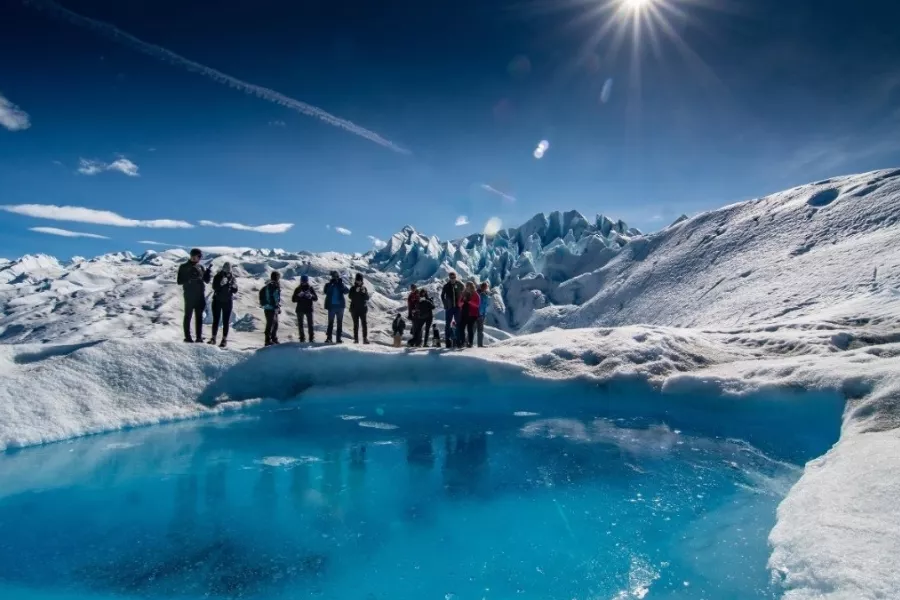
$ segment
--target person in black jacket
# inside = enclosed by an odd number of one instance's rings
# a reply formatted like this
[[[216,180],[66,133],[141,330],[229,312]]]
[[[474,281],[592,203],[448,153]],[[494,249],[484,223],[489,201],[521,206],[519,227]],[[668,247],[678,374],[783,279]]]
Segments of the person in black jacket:
[[[337,271],[332,271],[330,281],[325,284],[323,292],[324,298],[324,306],[328,313],[328,324],[326,332],[326,343],[332,343],[332,334],[336,320],[337,323],[336,343],[342,344],[342,328],[344,311],[346,303],[344,297],[349,291]]]
[[[278,317],[281,312],[281,299],[280,282],[281,276],[278,271],[273,271],[267,284],[260,289],[259,296],[260,304],[264,311],[265,318],[264,343],[265,346],[277,345],[280,343],[277,336],[279,321]]]
[[[414,346],[429,347],[429,338],[432,326],[435,307],[435,303],[430,297],[426,289],[423,288],[419,290],[419,299],[417,303],[417,316],[416,331],[414,334]]]
[[[183,321],[184,341],[188,343],[199,343],[203,341],[202,337],[203,315],[206,303],[205,296],[205,284],[210,282],[211,276],[211,264],[204,269],[199,263],[202,258],[202,251],[195,248],[190,251],[190,259],[179,267],[177,275],[177,284],[183,286],[184,306],[184,316]],[[190,325],[193,316],[195,321],[195,338],[191,337]]]
[[[220,347],[225,348],[227,345],[227,341],[233,304],[233,296],[239,290],[232,272],[232,265],[227,261],[215,276],[212,283],[213,293],[212,309],[213,315],[212,336],[208,344],[215,345],[218,329],[221,321],[223,335]]]
[[[350,310],[354,328],[354,343],[359,343],[359,332],[360,324],[362,325],[363,343],[369,344],[367,332],[367,319],[368,303],[370,295],[364,284],[363,274],[357,273],[355,277],[354,284],[350,290],[348,296],[350,303]]]
[[[306,337],[304,329],[304,317],[307,322],[309,342],[314,342],[313,313],[314,302],[318,301],[318,297],[314,289],[309,283],[309,279],[307,275],[302,275],[300,284],[293,293],[292,297],[292,301],[297,304],[297,313],[299,332],[299,342],[306,342]]]
[[[462,330],[459,326],[461,322],[461,314],[459,305],[464,289],[462,282],[458,280],[456,273],[450,272],[448,276],[448,282],[442,287],[441,299],[445,313],[445,339],[446,345],[449,349],[457,340],[451,334],[452,324],[455,320],[457,327],[457,331]]]

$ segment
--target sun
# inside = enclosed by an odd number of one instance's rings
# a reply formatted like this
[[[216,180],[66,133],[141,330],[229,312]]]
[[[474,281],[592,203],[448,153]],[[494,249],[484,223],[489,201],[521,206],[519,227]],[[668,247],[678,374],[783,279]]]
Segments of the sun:
[[[635,11],[639,11],[653,4],[655,0],[622,0],[623,4],[629,9]]]

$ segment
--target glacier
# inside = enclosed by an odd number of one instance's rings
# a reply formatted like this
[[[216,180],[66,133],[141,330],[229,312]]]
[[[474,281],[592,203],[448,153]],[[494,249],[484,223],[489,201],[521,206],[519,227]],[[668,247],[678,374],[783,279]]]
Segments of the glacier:
[[[231,410],[263,398],[287,399],[344,389],[349,385],[411,393],[423,382],[449,389],[463,381],[500,385],[535,385],[546,380],[573,380],[599,385],[642,384],[658,390],[672,416],[702,409],[739,420],[754,412],[792,417],[798,402],[814,415],[840,422],[840,440],[822,456],[811,461],[780,507],[771,537],[770,567],[790,600],[900,597],[899,477],[893,460],[900,455],[900,169],[832,178],[679,220],[648,235],[601,215],[591,221],[576,212],[539,214],[520,227],[445,242],[405,226],[379,250],[357,255],[218,248],[213,263],[233,262],[242,288],[235,311],[235,351],[180,344],[181,299],[173,277],[184,250],[126,252],[64,261],[38,254],[0,263],[0,450],[109,430]],[[261,331],[254,292],[273,269],[281,270],[289,288],[305,273],[320,287],[329,270],[364,274],[373,290],[370,322],[375,344],[364,349],[286,345],[257,354],[243,350],[260,346]],[[471,352],[399,351],[388,347],[388,323],[412,282],[436,290],[448,271],[490,282],[495,292],[489,314],[490,347]],[[759,393],[811,390],[809,397],[780,396],[778,406],[758,404]],[[282,331],[296,328],[288,311]]]

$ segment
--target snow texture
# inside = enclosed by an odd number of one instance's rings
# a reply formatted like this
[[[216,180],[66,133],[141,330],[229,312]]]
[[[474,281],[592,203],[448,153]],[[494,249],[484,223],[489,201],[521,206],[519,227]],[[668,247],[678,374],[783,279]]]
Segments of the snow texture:
[[[43,254],[0,263],[0,384],[0,448],[21,446],[111,429],[211,413],[259,398],[287,399],[332,388],[347,391],[348,381],[375,394],[381,385],[394,394],[424,381],[444,387],[477,380],[492,385],[517,385],[537,379],[646,382],[658,389],[671,418],[706,415],[728,434],[763,414],[770,419],[841,420],[840,439],[825,455],[811,461],[778,510],[769,565],[789,600],[900,598],[900,480],[895,463],[900,453],[900,169],[831,179],[679,220],[650,236],[601,216],[589,221],[577,213],[540,214],[521,227],[445,243],[404,227],[379,250],[363,255],[293,253],[271,250],[224,249],[213,263],[233,262],[241,290],[235,311],[236,347],[259,346],[259,316],[254,293],[273,268],[283,272],[287,297],[301,274],[309,274],[320,291],[329,270],[365,274],[373,293],[369,319],[376,344],[366,347],[325,348],[291,344],[252,353],[179,343],[181,299],[173,278],[185,251],[121,253],[63,263]],[[406,287],[413,281],[436,291],[450,269],[467,279],[489,280],[496,291],[489,316],[491,345],[472,352],[398,351],[387,346],[388,320],[402,307]],[[790,389],[814,390],[801,399],[779,396]],[[776,408],[759,400],[761,392],[783,401]],[[291,311],[285,311],[284,332],[295,328]],[[782,443],[799,443],[800,427]]]

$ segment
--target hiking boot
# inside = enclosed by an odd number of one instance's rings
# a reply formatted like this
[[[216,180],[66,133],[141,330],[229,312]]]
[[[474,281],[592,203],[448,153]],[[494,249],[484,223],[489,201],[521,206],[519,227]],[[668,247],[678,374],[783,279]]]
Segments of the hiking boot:
[[[215,336],[213,336],[208,342],[209,345],[216,345],[217,341]]]
[[[366,345],[370,343],[368,339],[366,338],[363,339],[363,344],[367,344]]]
[[[343,340],[340,338],[339,337],[336,341],[336,344],[343,344]]]
[[[189,337],[187,337],[182,340],[186,343],[194,343],[194,342],[193,338]]]
[[[220,348],[226,348],[227,344],[227,338],[223,338],[220,344],[219,345]]]
[[[271,341],[272,345],[276,345],[280,344],[280,342],[277,338],[273,338]]]
[[[306,342],[306,338],[304,336],[300,336],[299,341],[300,343],[304,343]]]
[[[197,337],[194,341],[194,343],[203,343],[204,341],[202,337]]]
[[[272,341],[268,339],[266,339],[264,343],[264,346],[267,347],[272,345]]]
[[[325,342],[327,344],[332,344],[333,342],[331,337],[326,337]]]
[[[358,338],[356,337],[354,337],[353,342],[354,344],[358,344],[359,342]]]

